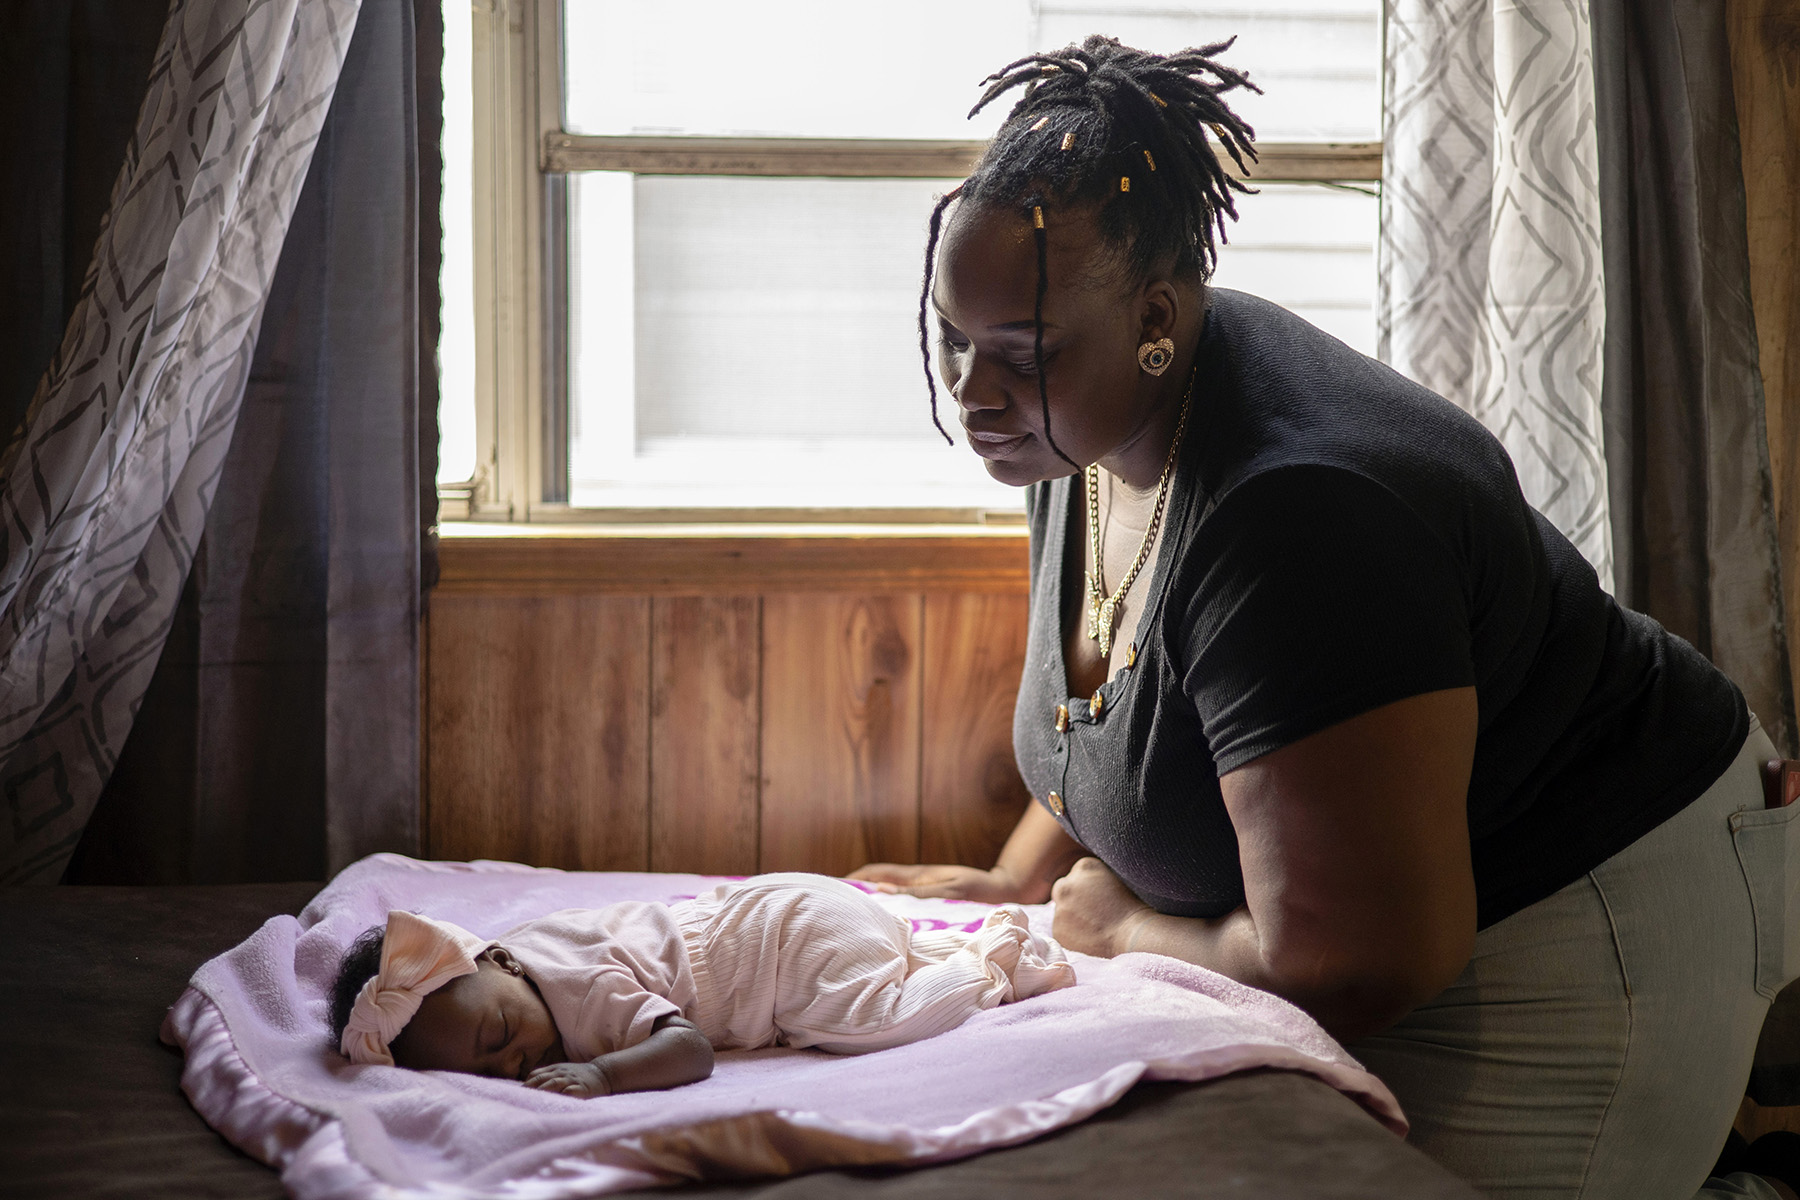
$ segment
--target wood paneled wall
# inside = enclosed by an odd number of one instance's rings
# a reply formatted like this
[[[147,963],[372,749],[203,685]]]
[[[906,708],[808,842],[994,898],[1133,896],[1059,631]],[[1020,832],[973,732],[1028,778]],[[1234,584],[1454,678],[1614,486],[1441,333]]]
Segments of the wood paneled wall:
[[[1027,579],[1022,530],[952,535],[656,536],[650,534],[446,537],[441,544],[442,581],[431,598],[426,652],[426,853],[435,858],[500,858],[566,868],[739,874],[796,869],[841,873],[871,860],[990,863],[1027,801],[1010,752],[1011,713],[1023,661]]]
[[[1800,0],[1730,0],[1726,8],[1746,200],[1752,298],[1758,335],[1789,636],[1790,662],[1800,692],[1800,593]]]

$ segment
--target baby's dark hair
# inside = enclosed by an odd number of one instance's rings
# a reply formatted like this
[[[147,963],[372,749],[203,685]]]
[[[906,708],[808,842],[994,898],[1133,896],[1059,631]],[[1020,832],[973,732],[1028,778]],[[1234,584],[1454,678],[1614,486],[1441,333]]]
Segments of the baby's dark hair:
[[[1231,193],[1252,191],[1223,167],[1206,134],[1209,128],[1242,172],[1254,156],[1254,132],[1221,97],[1237,87],[1261,92],[1244,74],[1213,61],[1234,39],[1163,56],[1127,47],[1112,38],[1096,35],[1056,52],[1027,56],[991,75],[971,117],[1012,88],[1025,89],[967,180],[938,200],[930,216],[919,314],[920,340],[934,425],[950,440],[937,416],[928,316],[934,261],[945,210],[952,200],[1018,209],[1032,221],[1037,250],[1034,357],[1046,438],[1060,457],[1079,468],[1050,438],[1047,385],[1043,361],[1043,305],[1047,287],[1046,211],[1077,209],[1092,212],[1102,239],[1118,250],[1124,273],[1134,281],[1171,259],[1177,273],[1209,278],[1216,262],[1216,242],[1225,240],[1225,218],[1237,216]]]
[[[331,1021],[333,1045],[339,1047],[357,996],[365,984],[379,972],[386,925],[377,925],[363,932],[345,952],[331,994]]]

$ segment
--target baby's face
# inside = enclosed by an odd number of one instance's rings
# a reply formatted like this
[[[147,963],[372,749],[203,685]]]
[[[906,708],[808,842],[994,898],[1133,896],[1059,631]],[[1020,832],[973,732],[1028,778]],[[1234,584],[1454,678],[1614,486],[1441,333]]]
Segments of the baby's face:
[[[475,974],[461,976],[426,996],[417,1013],[390,1046],[397,1065],[409,1068],[447,1070],[522,1080],[535,1067],[567,1061],[549,1009],[518,963],[501,947],[491,947],[479,957]]]

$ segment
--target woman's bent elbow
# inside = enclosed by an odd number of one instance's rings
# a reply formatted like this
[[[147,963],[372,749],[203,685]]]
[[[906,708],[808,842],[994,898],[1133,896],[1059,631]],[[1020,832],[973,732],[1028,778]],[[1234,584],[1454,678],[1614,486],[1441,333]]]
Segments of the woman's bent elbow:
[[[1438,995],[1462,973],[1473,951],[1473,934],[1467,939],[1446,939],[1436,946],[1394,947],[1407,952],[1311,955],[1301,962],[1269,963],[1274,991],[1303,1008],[1333,1036],[1347,1042],[1391,1027],[1422,1003]]]

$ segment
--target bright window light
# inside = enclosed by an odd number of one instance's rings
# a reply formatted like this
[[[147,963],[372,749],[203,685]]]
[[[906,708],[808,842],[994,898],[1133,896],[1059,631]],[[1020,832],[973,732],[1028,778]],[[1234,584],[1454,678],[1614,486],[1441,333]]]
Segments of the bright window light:
[[[438,483],[453,483],[471,479],[476,465],[475,341],[473,287],[472,163],[473,157],[472,18],[469,0],[443,0],[444,34],[443,87],[444,91],[442,227],[443,241],[440,286],[442,305],[437,357],[440,383]]]

